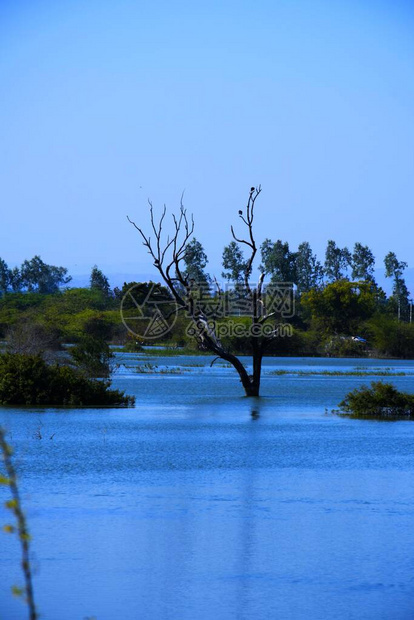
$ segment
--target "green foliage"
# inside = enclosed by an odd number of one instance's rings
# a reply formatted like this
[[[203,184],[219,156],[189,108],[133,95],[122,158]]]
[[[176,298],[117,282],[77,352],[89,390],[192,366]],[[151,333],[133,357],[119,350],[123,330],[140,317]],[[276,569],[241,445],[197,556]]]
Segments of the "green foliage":
[[[11,272],[6,262],[0,257],[0,296],[6,295],[4,294],[8,292],[11,282]]]
[[[167,288],[159,283],[155,283],[151,281],[147,282],[137,282],[133,281],[128,283],[124,282],[122,289],[116,288],[114,291],[116,299],[118,303],[122,301],[123,310],[131,309],[136,311],[137,305],[143,305],[148,298],[152,300],[167,301],[172,301],[172,297],[171,294]]]
[[[242,283],[244,279],[247,267],[247,262],[244,258],[242,250],[235,241],[231,241],[229,245],[224,248],[222,258],[222,264],[225,271],[222,272],[222,277],[236,284]]]
[[[139,352],[143,351],[143,348],[141,343],[129,332],[128,333],[122,350],[126,352]]]
[[[100,269],[99,270],[96,264],[92,269],[90,279],[90,286],[91,290],[99,291],[106,298],[111,296],[111,291],[109,281],[107,277],[103,273]]]
[[[8,295],[1,299],[1,310],[15,311],[19,314],[22,312],[27,311],[33,308],[37,308],[43,304],[49,297],[43,294],[26,292],[27,293],[17,292],[15,293],[9,293]]]
[[[296,283],[297,279],[296,266],[296,254],[289,251],[289,243],[278,240],[274,243],[269,239],[265,239],[260,248],[261,251],[262,263],[259,268],[261,272],[271,276],[271,282],[285,282]]]
[[[323,279],[324,271],[322,266],[318,260],[315,254],[313,254],[309,242],[303,242],[298,246],[298,250],[296,254],[296,265],[295,269],[296,273],[296,278],[295,282],[299,293],[308,292],[312,289],[321,287]]]
[[[402,261],[398,261],[395,252],[389,252],[384,259],[385,273],[386,277],[392,277],[396,280],[402,279],[402,275],[407,266],[407,263]]]
[[[340,357],[357,358],[366,356],[366,344],[354,340],[350,337],[339,336],[335,335],[327,338],[324,344],[323,350],[325,355],[329,357]]]
[[[134,404],[134,398],[116,390],[109,390],[110,382],[95,380],[86,377],[78,371],[67,366],[56,365],[49,365],[38,355],[6,354],[0,355],[0,404],[7,405],[32,405],[55,406],[61,405],[84,406],[128,406]]]
[[[313,290],[302,295],[301,303],[304,308],[309,310],[314,324],[327,333],[339,333],[349,335],[355,335],[358,331],[360,324],[374,315],[381,297],[381,292],[374,284],[361,282],[355,283],[344,280],[339,280],[328,285],[322,290]]]
[[[97,313],[93,316],[86,319],[83,324],[83,331],[87,336],[102,340],[107,340],[111,339],[112,334],[113,330],[113,323],[110,318],[114,318],[113,313],[105,312],[107,313]],[[118,314],[116,314],[116,319],[118,319]]]
[[[210,276],[205,273],[205,268],[208,262],[207,256],[201,243],[194,237],[186,246],[183,260],[184,260],[185,267],[183,274],[189,281],[193,281],[198,285],[203,287],[208,290],[211,280]]]
[[[351,261],[352,271],[352,279],[355,280],[369,281],[374,282],[374,277],[373,277],[375,266],[375,259],[373,254],[369,247],[357,242],[354,247]]]
[[[4,296],[4,295],[10,291],[20,291],[22,282],[20,270],[16,267],[12,269],[9,268],[7,264],[4,260],[0,258],[0,297]]]
[[[406,376],[406,373],[402,372],[394,372],[390,370],[373,369],[368,371],[354,370],[356,371],[314,371],[292,370],[282,370],[278,369],[269,373],[271,375],[283,376],[284,375],[311,376],[356,376],[360,377],[373,376],[384,376],[388,377],[393,376]]]
[[[48,301],[50,306],[58,306],[60,312],[74,314],[86,310],[103,310],[112,307],[110,302],[104,297],[101,291],[97,289],[79,288],[71,288],[61,292],[52,296],[48,296]]]
[[[333,240],[329,240],[327,246],[325,257],[325,263],[324,268],[327,279],[331,282],[335,282],[347,278],[346,272],[348,267],[351,263],[351,254],[347,248],[339,248]]]
[[[21,266],[20,273],[21,286],[31,292],[38,292],[42,294],[49,294],[58,291],[60,285],[68,283],[72,279],[67,274],[68,270],[63,267],[58,267],[44,263],[40,257],[37,255],[30,260],[25,260]]]
[[[48,295],[44,295],[37,293],[9,293],[0,299],[0,329],[4,336],[10,327],[21,323],[42,325],[46,330],[53,330],[59,334],[62,340],[69,342],[77,341],[84,332],[111,340],[120,329],[125,334],[119,311],[119,301],[112,299],[105,299],[100,291],[76,288]]]
[[[366,323],[366,329],[369,335],[373,347],[379,354],[399,358],[414,358],[414,324],[409,324],[397,321],[396,318],[385,315],[377,315]]]
[[[74,363],[77,368],[88,377],[103,378],[108,378],[112,372],[111,363],[114,358],[114,354],[112,353],[108,344],[101,338],[84,333],[75,346],[70,349],[70,354]]]
[[[307,242],[300,243],[297,252],[291,252],[288,243],[266,239],[262,246],[262,271],[275,281],[291,281],[297,285],[296,314],[289,320],[294,328],[293,337],[272,341],[267,352],[276,355],[321,355],[356,356],[375,351],[380,355],[396,357],[414,357],[413,330],[404,322],[409,320],[408,292],[403,276],[406,263],[399,261],[391,251],[385,259],[386,275],[394,279],[393,294],[389,300],[373,280],[374,258],[369,248],[359,243],[355,244],[352,256],[346,248],[338,248],[333,240],[328,242],[325,267],[329,284],[323,286],[324,270]],[[9,268],[4,260],[0,259],[0,338],[7,338],[11,352],[33,353],[57,348],[60,342],[80,343],[86,335],[98,340],[126,345],[137,351],[136,339],[127,342],[127,331],[119,311],[121,303],[124,319],[136,318],[137,310],[151,293],[151,302],[161,301],[164,314],[173,316],[174,300],[165,286],[151,282],[126,283],[112,295],[107,277],[95,266],[91,275],[91,288],[58,289],[61,283],[68,281],[65,269],[47,265],[37,256],[24,262],[21,270]],[[237,291],[243,292],[244,280],[248,266],[239,243],[232,241],[223,251],[223,277],[234,283]],[[186,277],[210,284],[209,276],[205,272],[207,257],[200,242],[194,239],[187,246],[184,260]],[[195,346],[187,332],[188,318],[180,314],[172,329],[156,342],[175,346]],[[249,353],[252,341],[247,337],[229,337],[225,344],[229,349]],[[198,297],[199,288],[195,287],[188,292],[195,303],[215,305],[215,300],[209,294]],[[368,348],[364,348],[344,337],[359,335],[368,339]],[[149,322],[155,311],[154,302],[142,309]],[[346,279],[348,267],[352,267],[352,275],[360,281],[352,283]],[[135,321],[143,333],[149,324]],[[232,312],[237,319],[244,310]],[[396,322],[397,315],[401,317],[401,323]]]
[[[42,316],[42,307],[47,296],[34,293],[9,293],[0,299],[0,331],[4,337],[6,332],[10,327],[15,325],[20,322],[37,322],[33,317]]]
[[[339,405],[342,411],[357,417],[394,418],[414,418],[414,395],[398,391],[392,384],[380,382],[372,382],[370,388],[366,386],[356,389],[349,393]]]
[[[398,260],[394,252],[389,252],[384,259],[386,277],[393,277],[393,294],[390,300],[390,305],[394,314],[398,314],[399,317],[407,319],[409,311],[409,292],[402,274],[407,266],[407,262],[398,261]]]

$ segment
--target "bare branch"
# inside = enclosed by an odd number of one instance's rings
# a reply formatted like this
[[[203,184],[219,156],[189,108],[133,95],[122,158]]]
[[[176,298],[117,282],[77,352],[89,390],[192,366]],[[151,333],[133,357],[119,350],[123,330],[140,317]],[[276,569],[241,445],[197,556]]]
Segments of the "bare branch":
[[[212,367],[215,362],[220,359],[222,358],[219,356],[218,356],[214,358],[210,364],[210,367]]]
[[[262,303],[261,301],[262,297],[262,287],[265,275],[264,272],[260,275],[257,288],[257,292],[258,300]]]
[[[137,229],[157,268],[177,304],[177,311],[186,310],[194,325],[194,336],[200,345],[218,356],[213,360],[212,366],[219,357],[230,363],[237,372],[248,396],[257,396],[259,392],[261,367],[263,352],[269,339],[255,335],[251,339],[253,358],[253,375],[249,375],[242,361],[220,342],[211,311],[202,306],[194,296],[192,284],[187,278],[181,267],[188,243],[194,232],[194,218],[188,215],[183,203],[184,193],[181,197],[179,213],[172,215],[173,232],[163,241],[163,231],[166,215],[165,205],[158,221],[156,220],[152,203],[149,200],[151,225],[153,236],[153,241],[128,216],[128,220]],[[257,248],[253,232],[255,202],[261,191],[260,185],[256,188],[251,188],[244,211],[239,211],[239,216],[245,228],[245,235],[237,236],[232,226],[231,231],[233,238],[237,243],[245,245],[249,248],[249,256],[244,265],[244,282],[246,291],[250,294],[253,302],[252,325],[256,325],[271,318],[272,314],[262,316],[265,310],[262,294],[264,274],[259,278],[258,287],[251,290],[249,283]],[[219,296],[223,294],[216,278],[213,279]],[[270,340],[276,336],[279,329],[275,329],[270,336]],[[181,293],[177,283],[183,287],[185,294]]]
[[[235,241],[247,245],[252,250],[249,258],[247,261],[245,271],[245,285],[246,289],[250,294],[252,293],[250,288],[249,281],[253,266],[253,262],[257,252],[257,247],[255,241],[253,232],[254,210],[255,202],[261,191],[261,187],[260,185],[256,188],[252,187],[250,191],[244,215],[242,211],[239,211],[239,216],[248,229],[248,239],[237,237],[232,226],[231,229],[232,235]]]
[[[231,230],[234,240],[240,243],[243,243],[247,245],[253,249],[253,245],[248,241],[243,239],[238,238],[235,234],[233,226],[231,226]]]
[[[221,289],[216,277],[214,275],[214,280],[218,294],[220,295],[224,293],[223,292]]]

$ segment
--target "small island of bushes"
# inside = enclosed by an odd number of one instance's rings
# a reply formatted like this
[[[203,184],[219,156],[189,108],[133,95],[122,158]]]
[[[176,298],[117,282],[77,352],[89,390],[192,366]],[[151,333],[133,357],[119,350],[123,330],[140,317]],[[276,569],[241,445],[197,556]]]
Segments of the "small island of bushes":
[[[414,394],[411,394],[399,391],[391,384],[379,381],[377,382],[372,382],[370,387],[364,386],[351,391],[339,405],[341,412],[354,417],[384,419],[414,419]]]
[[[14,353],[5,353],[0,356],[0,404],[5,405],[48,406],[134,406],[135,398],[118,390],[110,389],[110,381],[90,378],[76,368],[56,363],[48,364],[39,354],[29,355]]]

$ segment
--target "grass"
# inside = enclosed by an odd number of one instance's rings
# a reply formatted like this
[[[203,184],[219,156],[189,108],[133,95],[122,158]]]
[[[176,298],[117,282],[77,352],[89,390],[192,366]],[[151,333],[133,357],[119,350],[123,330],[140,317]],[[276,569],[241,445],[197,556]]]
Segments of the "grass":
[[[279,370],[272,371],[268,374],[280,376],[285,375],[310,376],[357,376],[361,377],[370,376],[379,376],[383,377],[400,376],[406,376],[407,373],[403,372],[397,372],[390,369],[380,370],[373,369],[372,371],[363,371],[359,370],[347,371],[311,371]]]
[[[146,374],[181,375],[192,370],[189,368],[183,368],[173,367],[169,368],[163,367],[149,363],[144,364],[136,366],[128,366],[126,367],[132,369],[138,374]]]
[[[136,353],[141,356],[167,357],[186,356],[211,356],[215,354],[207,351],[202,351],[188,347],[182,347],[166,346],[166,348],[158,349],[160,348],[146,348],[142,350],[137,351]],[[126,351],[123,347],[118,347],[111,350],[122,352]]]

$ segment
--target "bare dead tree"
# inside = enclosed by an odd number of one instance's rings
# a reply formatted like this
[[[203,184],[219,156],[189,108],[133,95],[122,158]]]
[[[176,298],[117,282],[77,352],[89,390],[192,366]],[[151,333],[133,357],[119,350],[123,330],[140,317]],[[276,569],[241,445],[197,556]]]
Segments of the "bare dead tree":
[[[260,387],[262,360],[266,347],[271,340],[277,336],[278,330],[276,326],[264,336],[261,329],[264,323],[274,317],[275,313],[266,313],[263,297],[263,273],[256,286],[252,287],[250,279],[257,250],[253,229],[255,203],[261,192],[261,186],[250,189],[246,208],[239,211],[239,216],[247,230],[246,236],[237,237],[232,226],[231,231],[235,241],[249,247],[249,256],[244,267],[244,293],[249,300],[251,311],[251,347],[253,359],[253,375],[249,374],[245,366],[238,357],[222,345],[217,335],[214,322],[210,320],[202,305],[194,302],[192,291],[192,283],[188,281],[179,265],[184,258],[186,247],[194,231],[194,218],[188,216],[181,197],[179,216],[173,215],[174,228],[171,236],[163,240],[163,228],[166,212],[165,205],[158,223],[155,221],[153,205],[149,201],[151,226],[154,238],[144,233],[143,229],[128,217],[128,221],[137,229],[156,267],[176,302],[178,310],[186,312],[193,322],[195,337],[203,349],[210,351],[220,358],[230,363],[238,373],[247,396],[259,396]],[[224,294],[216,282],[219,296]]]
[[[7,330],[6,336],[7,346],[7,352],[30,355],[35,355],[39,354],[48,361],[53,361],[56,357],[56,353],[60,347],[58,335],[57,331],[45,328],[43,325],[27,322],[21,322]]]

